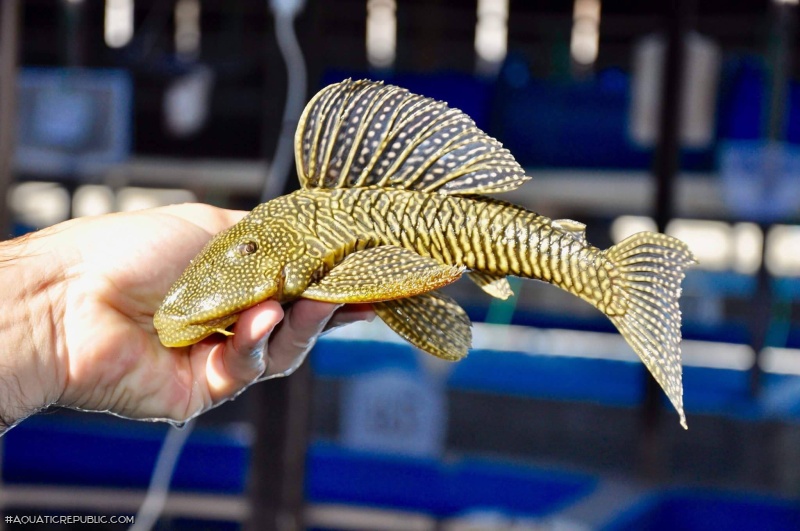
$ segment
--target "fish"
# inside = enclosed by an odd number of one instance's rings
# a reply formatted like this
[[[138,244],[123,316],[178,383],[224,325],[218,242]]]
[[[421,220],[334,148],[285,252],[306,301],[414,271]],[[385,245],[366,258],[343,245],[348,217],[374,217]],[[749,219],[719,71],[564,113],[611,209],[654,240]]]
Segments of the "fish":
[[[530,179],[511,153],[498,141],[479,129],[468,115],[447,104],[383,82],[348,79],[321,89],[308,103],[299,120],[293,144],[301,189],[258,205],[239,222],[213,237],[169,290],[153,318],[159,340],[167,347],[189,346],[214,333],[226,333],[242,311],[270,298],[284,304],[300,298],[337,303],[369,303],[389,328],[423,351],[452,362],[465,358],[471,346],[471,321],[456,301],[438,290],[466,275],[491,297],[505,299],[512,295],[508,275],[548,282],[586,301],[607,316],[661,386],[687,429],[683,404],[680,294],[686,268],[696,262],[687,244],[666,234],[642,231],[604,250],[588,243],[584,224],[570,219],[553,219],[490,196],[515,189]]]

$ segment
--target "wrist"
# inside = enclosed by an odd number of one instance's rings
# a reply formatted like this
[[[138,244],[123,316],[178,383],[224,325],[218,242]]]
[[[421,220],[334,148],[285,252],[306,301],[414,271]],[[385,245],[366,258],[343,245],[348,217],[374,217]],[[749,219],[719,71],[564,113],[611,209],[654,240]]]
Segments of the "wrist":
[[[47,235],[43,232],[0,243],[0,298],[3,302],[3,310],[0,314],[0,434],[27,417],[56,402],[63,391],[66,375],[60,371],[56,346],[57,305],[53,302],[59,300],[56,292],[60,287],[58,262],[46,245]]]

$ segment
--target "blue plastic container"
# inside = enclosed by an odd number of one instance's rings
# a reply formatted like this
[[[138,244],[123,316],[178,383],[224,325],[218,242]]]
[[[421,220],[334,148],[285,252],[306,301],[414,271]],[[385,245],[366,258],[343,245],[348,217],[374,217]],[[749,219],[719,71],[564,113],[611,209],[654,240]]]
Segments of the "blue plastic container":
[[[310,501],[320,503],[337,503],[421,512],[438,517],[448,517],[472,510],[485,509],[510,514],[539,517],[551,514],[560,510],[592,492],[596,486],[596,480],[593,476],[557,470],[546,470],[507,462],[478,459],[465,459],[447,463],[436,460],[364,452],[345,449],[332,444],[316,444],[310,451],[307,467],[307,495]]]
[[[635,505],[602,529],[608,531],[705,531],[709,530],[744,531],[766,530],[773,531],[796,531],[800,529],[800,503],[754,495],[709,491],[680,489],[660,492]]]
[[[149,483],[167,426],[118,421],[101,417],[89,420],[64,419],[51,416],[41,416],[27,420],[3,437],[3,481],[7,483],[65,485],[128,488],[146,488]],[[232,433],[199,429],[191,434],[177,463],[171,486],[178,490],[234,494],[244,492],[249,449],[244,438]]]

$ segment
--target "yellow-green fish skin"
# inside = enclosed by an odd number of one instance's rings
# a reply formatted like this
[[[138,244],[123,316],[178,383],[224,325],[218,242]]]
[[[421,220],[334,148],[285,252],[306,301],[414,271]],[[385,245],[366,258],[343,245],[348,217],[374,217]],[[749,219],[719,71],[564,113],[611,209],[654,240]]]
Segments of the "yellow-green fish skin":
[[[684,422],[680,359],[680,283],[694,258],[685,243],[663,234],[639,233],[604,251],[587,243],[582,224],[569,220],[552,220],[524,208],[476,194],[514,189],[528,178],[501,144],[478,129],[463,113],[399,88],[369,82],[348,80],[320,91],[308,105],[299,123],[295,147],[302,189],[258,206],[236,225],[214,237],[173,286],[153,319],[161,341],[166,346],[187,346],[229,326],[243,310],[269,298],[284,302],[304,296],[334,302],[372,302],[379,316],[394,330],[422,349],[447,359],[461,359],[470,345],[469,319],[455,301],[432,291],[458,278],[465,269],[489,294],[503,298],[510,292],[504,276],[511,275],[547,281],[589,302],[610,318],[664,389]]]
[[[575,237],[572,233],[554,227],[550,219],[511,204],[481,196],[451,196],[403,190],[388,190],[372,187],[357,189],[299,191],[292,195],[302,201],[313,200],[316,233],[319,243],[313,246],[321,255],[344,249],[351,253],[355,246],[390,245],[399,246],[444,263],[501,276],[510,275],[542,280],[559,286],[583,298],[603,311],[614,311],[609,276],[600,250]],[[333,260],[337,262],[341,259],[337,254]],[[274,211],[267,216],[280,215]]]
[[[542,280],[566,289],[605,311],[611,307],[612,291],[601,251],[552,226],[550,219],[510,204],[488,198],[451,196],[410,191],[365,188],[333,190],[302,190],[259,206],[237,225],[214,238],[184,274],[166,298],[159,313],[159,329],[163,338],[167,339],[166,322],[198,324],[238,312],[268,297],[285,302],[301,296],[311,281],[322,276],[351,252],[379,245],[401,246],[444,263],[493,274],[517,276]],[[242,255],[236,250],[249,242],[255,242],[259,250],[252,255]],[[191,321],[181,316],[192,315]]]

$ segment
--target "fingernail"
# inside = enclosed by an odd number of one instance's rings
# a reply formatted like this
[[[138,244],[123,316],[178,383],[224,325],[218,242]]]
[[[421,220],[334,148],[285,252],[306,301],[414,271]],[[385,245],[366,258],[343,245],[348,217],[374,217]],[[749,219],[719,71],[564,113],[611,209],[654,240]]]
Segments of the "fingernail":
[[[263,359],[266,344],[269,338],[270,333],[257,342],[252,350],[251,349],[250,355],[251,359]]]
[[[355,312],[349,315],[348,322],[356,322],[360,321],[371,322],[375,319],[376,315],[373,311],[363,311],[361,312]]]

